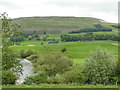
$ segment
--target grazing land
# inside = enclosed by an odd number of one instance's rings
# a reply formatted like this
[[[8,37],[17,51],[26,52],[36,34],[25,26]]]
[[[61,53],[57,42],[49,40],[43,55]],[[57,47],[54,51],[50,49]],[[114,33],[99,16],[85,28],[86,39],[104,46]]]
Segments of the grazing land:
[[[71,42],[61,42],[57,44],[46,44],[49,42],[45,42],[45,44],[49,49],[51,51],[48,51],[43,45],[42,46],[40,41],[39,41],[24,41],[19,44],[21,45],[10,46],[11,50],[12,48],[13,50],[18,52],[22,50],[26,50],[26,51],[30,49],[38,53],[38,54],[49,53],[56,53],[58,52],[66,56],[71,58],[72,60],[73,58],[74,63],[77,64],[83,64],[85,58],[89,56],[90,51],[94,51],[98,48],[100,47],[105,50],[105,49],[109,51],[114,53],[116,60],[118,60],[118,52],[117,41],[87,41]],[[66,47],[67,51],[63,53],[62,51],[61,53],[61,49]],[[27,46],[29,45],[35,45],[33,46]],[[112,46],[115,45],[117,46]]]

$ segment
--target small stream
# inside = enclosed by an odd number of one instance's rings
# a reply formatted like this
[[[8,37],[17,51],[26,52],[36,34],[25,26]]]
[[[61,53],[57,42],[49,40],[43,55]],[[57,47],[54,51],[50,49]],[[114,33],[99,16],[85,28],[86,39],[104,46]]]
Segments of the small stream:
[[[23,83],[25,78],[28,76],[33,75],[33,70],[32,72],[33,67],[31,62],[29,60],[25,59],[18,59],[20,60],[20,64],[24,65],[23,66],[23,72],[22,70],[23,75],[22,73],[19,78],[16,80],[16,84],[22,84]]]

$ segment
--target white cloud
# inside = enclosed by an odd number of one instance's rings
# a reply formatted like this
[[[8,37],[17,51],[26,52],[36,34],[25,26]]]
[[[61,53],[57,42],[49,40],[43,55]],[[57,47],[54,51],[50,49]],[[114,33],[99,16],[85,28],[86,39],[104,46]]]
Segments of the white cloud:
[[[86,17],[93,17],[103,19],[106,21],[111,22],[117,22],[118,14],[118,9],[117,11],[118,5],[118,0],[0,0],[0,13],[6,11],[9,15],[10,17],[14,18],[21,17],[38,16],[69,16]]]

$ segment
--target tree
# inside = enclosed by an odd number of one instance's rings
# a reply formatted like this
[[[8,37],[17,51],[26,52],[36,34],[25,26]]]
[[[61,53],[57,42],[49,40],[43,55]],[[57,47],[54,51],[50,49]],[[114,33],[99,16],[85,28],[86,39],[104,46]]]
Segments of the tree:
[[[116,69],[116,76],[117,80],[115,81],[117,85],[118,82],[120,85],[120,58],[117,62]]]
[[[2,37],[2,70],[3,74],[2,75],[2,79],[4,79],[3,84],[14,84],[16,79],[18,78],[16,78],[18,74],[23,73],[21,72],[22,70],[22,65],[18,62],[20,62],[16,57],[16,55],[12,50],[8,48],[12,42],[11,43],[11,38],[19,36],[21,34],[20,29],[21,31],[21,26],[15,23],[13,23],[12,24],[11,19],[8,18],[8,14],[6,13],[4,13],[0,15],[0,19],[2,20],[2,28],[1,32],[2,36],[1,39]]]
[[[41,57],[37,59],[37,64],[35,61],[34,66],[35,66],[34,71],[38,72],[41,71],[45,71],[46,72],[48,76],[53,76],[57,74],[61,74],[67,71],[69,71],[69,68],[74,65],[73,64],[72,60],[67,57],[64,56],[58,53],[54,54],[50,55],[52,54],[46,54]]]
[[[106,84],[110,82],[111,82],[112,78],[115,73],[116,61],[112,53],[108,52],[107,50],[103,51],[99,48],[96,52],[93,52],[91,53],[89,58],[86,58],[84,66],[85,71],[88,75],[88,78],[90,82],[96,84],[96,83],[101,84],[105,84],[106,82]]]
[[[7,51],[8,47],[9,45],[10,47],[11,42],[11,38],[15,37],[13,38],[20,36],[20,34],[23,32],[19,31],[22,29],[21,26],[15,23],[12,23],[10,18],[8,18],[8,14],[6,12],[2,14],[1,14],[0,18],[2,21],[2,32],[1,30],[2,38],[2,45],[3,49],[2,47],[3,51],[5,48]]]
[[[46,32],[43,33],[46,35]]]
[[[64,52],[68,49],[64,48],[60,50],[62,51],[63,52]]]

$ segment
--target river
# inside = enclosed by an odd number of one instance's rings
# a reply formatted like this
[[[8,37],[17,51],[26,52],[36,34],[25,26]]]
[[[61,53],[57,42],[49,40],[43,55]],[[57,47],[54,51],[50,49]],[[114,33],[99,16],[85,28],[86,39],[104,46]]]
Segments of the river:
[[[30,61],[26,59],[18,59],[20,60],[20,64],[24,65],[23,66],[22,70],[23,69],[22,73],[24,74],[21,74],[17,80],[16,79],[16,84],[22,84],[25,80],[24,79],[28,76],[33,75],[33,70],[32,72],[33,67],[31,61]]]

